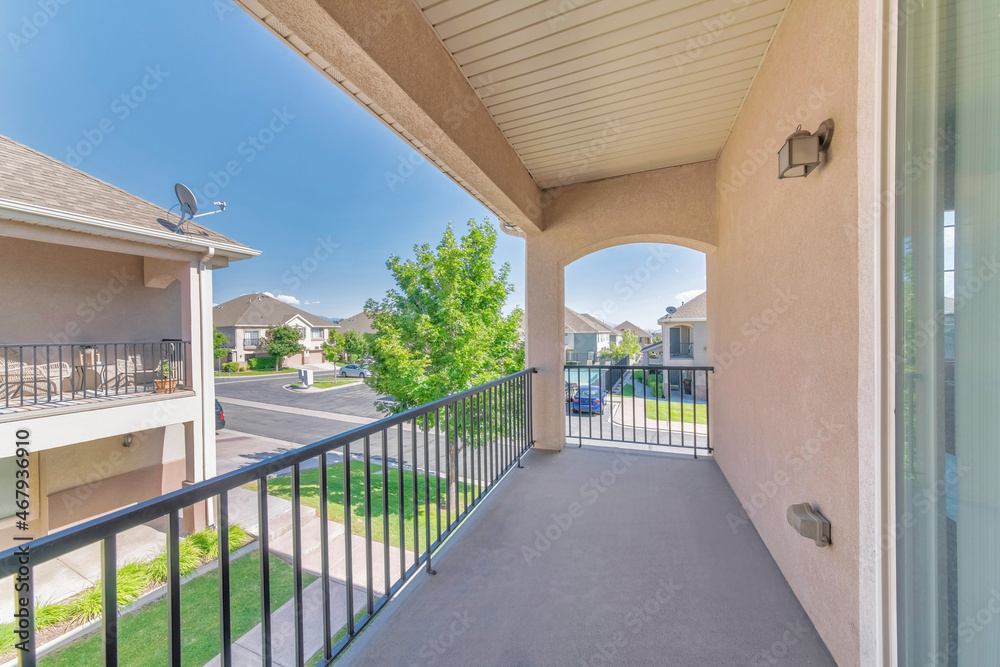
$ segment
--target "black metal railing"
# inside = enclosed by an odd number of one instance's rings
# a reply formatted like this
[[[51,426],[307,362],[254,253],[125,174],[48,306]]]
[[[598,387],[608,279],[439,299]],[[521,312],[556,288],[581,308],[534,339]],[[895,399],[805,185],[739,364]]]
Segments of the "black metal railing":
[[[153,392],[170,393],[190,388],[187,368],[190,346],[190,341],[164,340],[155,342],[0,345],[0,407],[11,408],[128,394]]]
[[[510,469],[520,466],[520,457],[532,444],[531,409],[532,368],[306,446],[32,541],[0,553],[0,578],[15,576],[15,584],[30,582],[39,565],[98,542],[102,547],[103,640],[105,665],[118,665],[118,615],[116,589],[116,535],[151,521],[166,522],[166,575],[168,665],[181,665],[181,632],[180,515],[201,504],[213,503],[218,542],[220,664],[231,665],[233,640],[228,537],[230,532],[229,491],[255,485],[258,523],[256,547],[260,554],[261,652],[264,664],[271,664],[272,640],[269,559],[269,485],[287,487],[291,510],[294,622],[287,635],[294,638],[294,664],[301,666],[314,656],[322,666],[331,663],[422,565],[433,575],[432,555]],[[305,608],[303,598],[303,532],[301,514],[303,475],[317,470],[317,486],[305,487],[322,499],[330,497],[331,484],[343,483],[345,626],[333,627],[331,611],[331,536],[328,503],[319,501],[321,608]],[[30,586],[15,596],[27,616],[21,627],[31,628],[21,640],[28,650],[18,654],[23,663],[34,664],[36,653],[33,616],[35,600]],[[305,655],[305,623],[322,628],[323,645],[315,656]],[[353,524],[352,506],[363,506],[363,530]],[[355,532],[364,539],[364,563],[353,562],[361,551],[354,539]],[[373,516],[382,517],[381,536],[373,531]],[[364,592],[364,601],[354,602],[355,587]],[[391,555],[390,540],[398,541],[398,554]],[[360,481],[351,476],[355,465],[361,469]],[[383,578],[382,592],[377,591],[375,576]],[[381,555],[381,573],[375,571],[376,556]],[[394,500],[383,490],[397,488]],[[341,466],[339,480],[331,466]],[[411,527],[412,543],[405,541]],[[376,457],[382,467],[373,470]]]
[[[694,348],[693,343],[678,343],[670,346],[670,357],[675,358],[688,359],[693,358],[693,354]]]
[[[709,391],[708,374],[714,371],[713,367],[640,365],[565,366],[567,435],[581,446],[585,440],[626,442],[689,449],[697,456],[699,451],[712,452],[709,423]]]

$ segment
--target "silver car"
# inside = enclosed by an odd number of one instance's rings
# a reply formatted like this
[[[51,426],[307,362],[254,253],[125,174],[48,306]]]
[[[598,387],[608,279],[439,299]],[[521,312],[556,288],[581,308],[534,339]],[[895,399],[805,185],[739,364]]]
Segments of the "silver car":
[[[348,377],[354,377],[365,378],[371,376],[367,365],[349,364],[341,368],[340,376],[345,378]]]

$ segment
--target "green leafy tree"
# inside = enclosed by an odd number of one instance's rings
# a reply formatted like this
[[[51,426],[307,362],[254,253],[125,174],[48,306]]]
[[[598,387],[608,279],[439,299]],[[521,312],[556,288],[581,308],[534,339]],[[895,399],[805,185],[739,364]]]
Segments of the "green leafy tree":
[[[332,329],[327,340],[324,344],[324,358],[328,361],[335,362],[339,356],[345,349],[345,335]]]
[[[637,335],[631,331],[627,330],[622,333],[622,342],[617,346],[620,357],[628,356],[630,360],[635,360],[642,348],[641,344]]]
[[[344,342],[342,347],[347,353],[356,357],[361,357],[367,354],[369,350],[369,342],[364,334],[355,330],[346,330],[343,335]]]
[[[229,345],[229,341],[227,336],[218,332],[217,329],[213,329],[214,359],[221,359],[227,357],[230,351]]]
[[[284,357],[292,355],[302,351],[299,332],[294,328],[287,325],[269,327],[262,339],[262,345],[275,360],[276,369],[281,371],[281,362]]]
[[[459,238],[450,224],[436,247],[425,244],[414,246],[414,258],[405,260],[393,255],[386,264],[397,284],[380,303],[368,300],[364,312],[374,320],[370,352],[374,359],[370,384],[379,393],[391,396],[398,402],[392,410],[401,411],[448,396],[523,369],[525,351],[517,333],[522,314],[520,308],[504,315],[504,306],[514,287],[509,281],[510,265],[495,266],[496,229],[490,222],[469,220],[467,233]],[[449,432],[447,442],[452,465],[457,465],[458,452],[464,445],[456,432]]]

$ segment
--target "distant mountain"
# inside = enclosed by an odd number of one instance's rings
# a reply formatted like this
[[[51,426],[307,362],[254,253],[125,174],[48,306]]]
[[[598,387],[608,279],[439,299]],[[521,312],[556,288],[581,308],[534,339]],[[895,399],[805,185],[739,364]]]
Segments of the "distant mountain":
[[[338,317],[319,316],[326,320],[330,322],[335,324],[344,318]]]

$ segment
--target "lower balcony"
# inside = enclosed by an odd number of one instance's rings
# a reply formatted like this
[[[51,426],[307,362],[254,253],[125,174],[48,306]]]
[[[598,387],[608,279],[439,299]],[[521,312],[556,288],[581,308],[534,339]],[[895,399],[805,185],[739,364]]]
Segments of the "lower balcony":
[[[84,405],[98,404],[162,394],[174,394],[191,388],[189,378],[190,341],[165,341],[151,342],[119,342],[76,344],[46,344],[0,345],[0,418],[22,418],[25,413]]]

